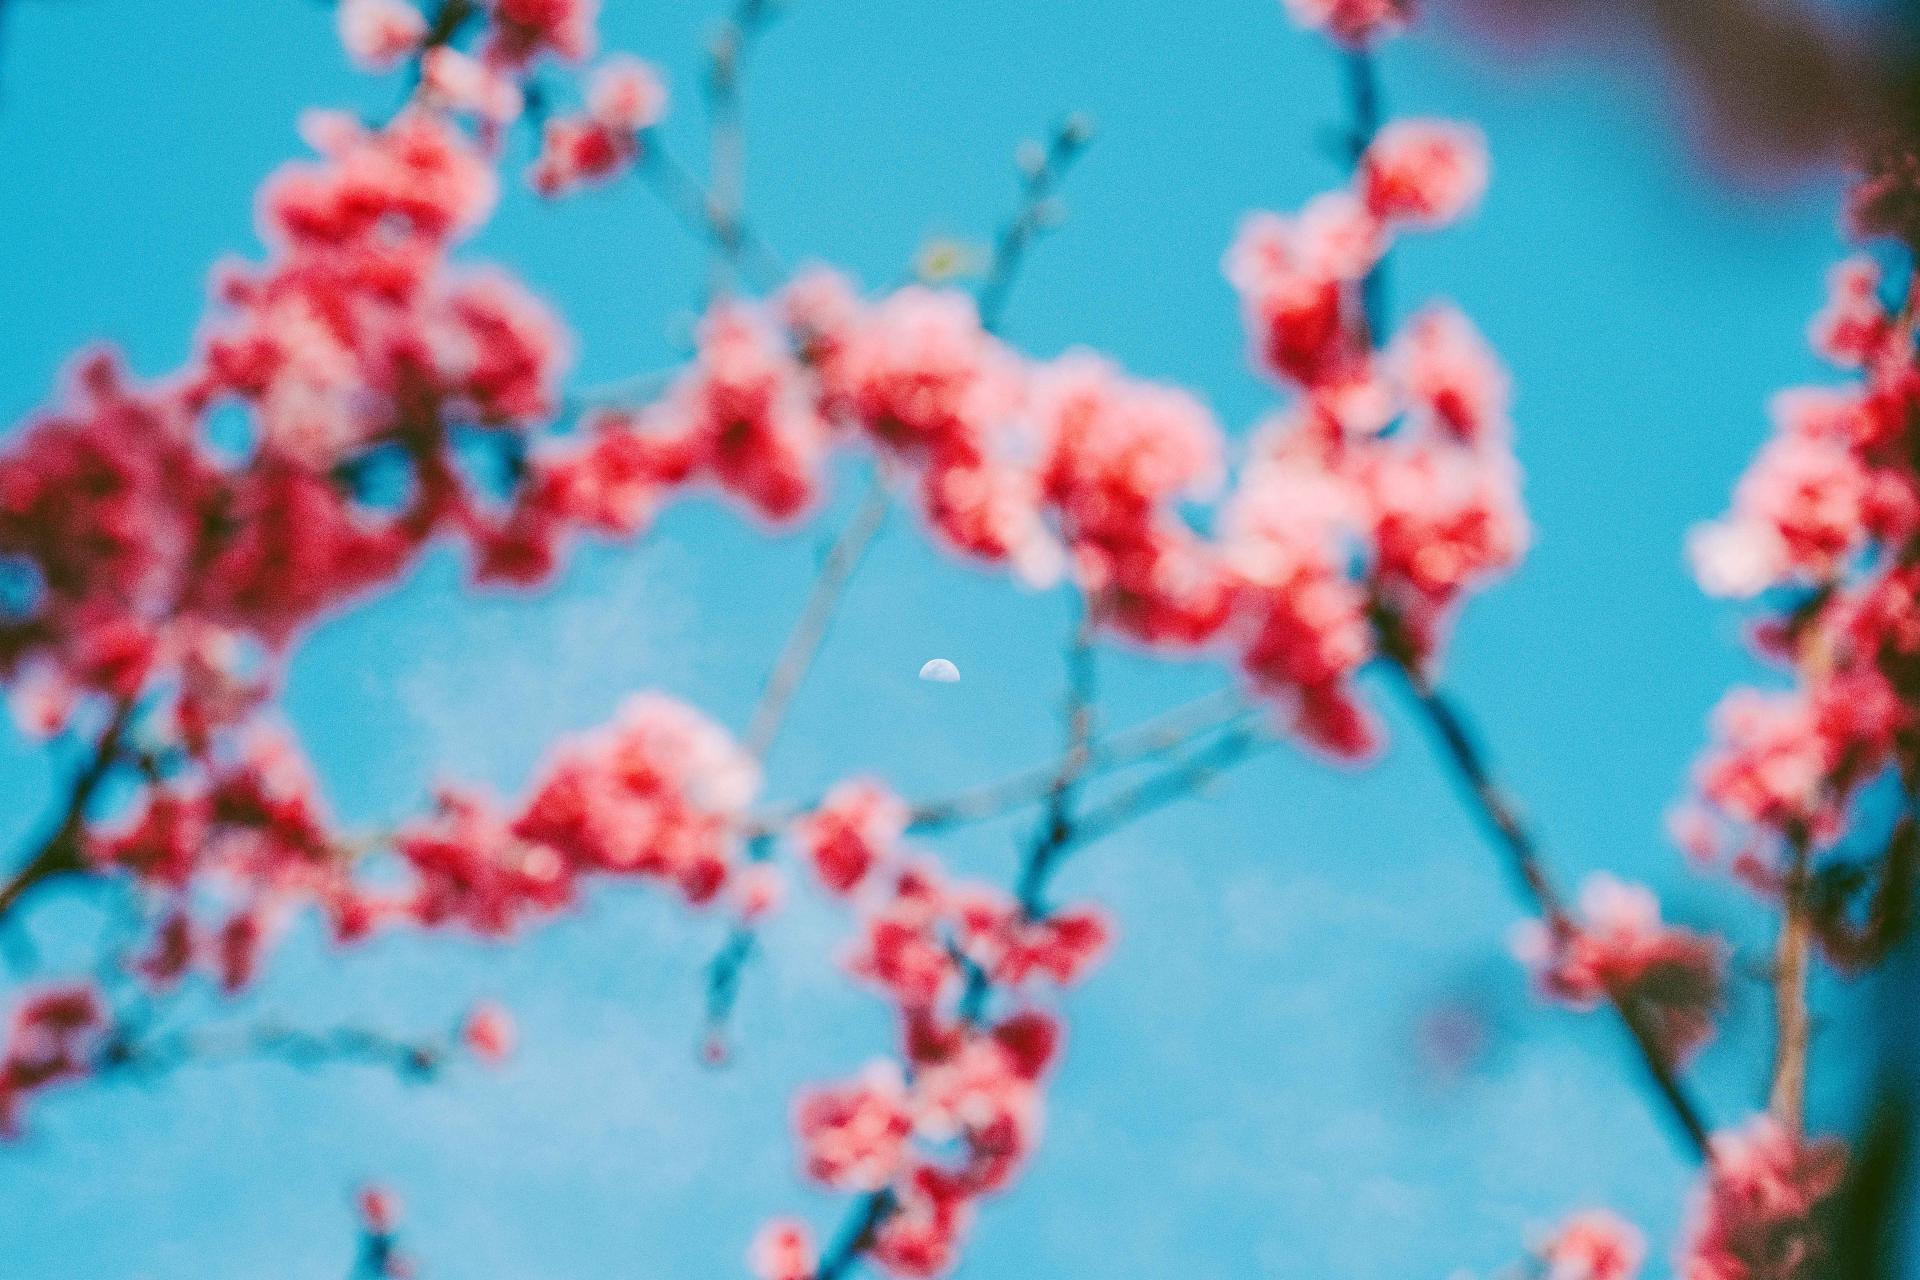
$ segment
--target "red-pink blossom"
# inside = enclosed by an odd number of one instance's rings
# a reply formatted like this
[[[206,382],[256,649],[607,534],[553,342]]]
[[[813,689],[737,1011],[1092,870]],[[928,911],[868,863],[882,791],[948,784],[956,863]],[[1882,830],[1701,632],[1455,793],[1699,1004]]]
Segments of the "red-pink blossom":
[[[364,1230],[375,1236],[390,1236],[398,1226],[401,1211],[399,1199],[389,1188],[376,1184],[370,1184],[361,1188],[356,1196],[356,1206]]]
[[[421,62],[421,88],[426,97],[452,111],[473,116],[488,126],[497,129],[519,118],[525,105],[524,95],[519,85],[499,68],[446,45],[440,45],[426,51]]]
[[[628,55],[614,55],[595,69],[589,88],[588,104],[590,117],[608,129],[626,133],[637,133],[655,124],[664,114],[667,101],[666,89],[656,69],[646,62]]]
[[[1497,357],[1463,314],[1449,306],[1432,306],[1408,321],[1394,349],[1409,405],[1431,427],[1466,444],[1503,441],[1507,428],[1509,380]]]
[[[391,69],[417,50],[427,33],[428,25],[425,16],[407,0],[340,0],[337,18],[341,40],[350,57],[367,71],[383,71]]]
[[[1762,1116],[1742,1129],[1714,1135],[1708,1170],[1694,1207],[1679,1271],[1684,1280],[1807,1280],[1820,1272],[1828,1244],[1817,1215],[1841,1186],[1846,1166],[1845,1146],[1833,1139],[1809,1140]]]
[[[662,696],[649,694],[630,699],[613,725],[563,745],[511,830],[516,838],[552,849],[571,870],[656,877],[673,883],[691,904],[710,902],[726,883],[737,858],[740,819],[759,784],[759,769],[724,729],[693,709]]]
[[[749,1269],[756,1280],[811,1280],[818,1263],[818,1255],[810,1230],[802,1223],[788,1219],[779,1219],[767,1223],[756,1236],[749,1250]]]
[[[1645,1239],[1635,1226],[1607,1210],[1591,1210],[1576,1214],[1564,1221],[1537,1251],[1545,1270],[1541,1280],[1636,1280],[1645,1256]]]
[[[1725,947],[1713,938],[1660,922],[1658,902],[1650,891],[1597,873],[1581,888],[1579,919],[1530,922],[1515,934],[1516,951],[1531,968],[1543,995],[1576,1008],[1590,1009],[1610,999],[1629,1008],[1649,1033],[1665,1060],[1674,1064],[1687,1058],[1713,1035],[1713,1019],[1723,1001]]]
[[[1413,0],[1285,0],[1285,4],[1294,21],[1305,27],[1326,31],[1333,40],[1356,49],[1363,49],[1382,37],[1397,33],[1407,25],[1413,9]]]
[[[500,1064],[513,1054],[517,1038],[515,1023],[510,1013],[501,1005],[491,1002],[481,1002],[469,1010],[461,1025],[461,1038],[471,1053],[487,1064]]]
[[[1892,332],[1891,318],[1879,297],[1881,272],[1872,259],[1862,256],[1849,259],[1833,267],[1828,276],[1828,302],[1809,325],[1809,341],[1817,352],[1840,367],[1859,368],[1867,364],[1880,350]]]
[[[844,895],[855,891],[875,869],[892,860],[910,817],[907,807],[885,784],[873,779],[855,779],[835,785],[818,808],[796,823],[793,836],[810,861],[821,882],[833,893]]]
[[[906,1088],[894,1063],[875,1063],[859,1079],[842,1086],[816,1089],[802,1094],[795,1106],[795,1126],[799,1135],[808,1174],[820,1183],[836,1189],[869,1192],[885,1188],[902,1166],[913,1125]]]
[[[1434,120],[1410,119],[1392,122],[1381,129],[1363,156],[1357,176],[1358,190],[1369,212],[1386,223],[1431,228],[1454,222],[1478,202],[1486,186],[1488,164],[1484,139],[1472,126]]]
[[[20,1109],[28,1097],[51,1086],[83,1077],[94,1069],[94,1058],[110,1025],[110,1012],[93,985],[79,981],[48,985],[24,993],[8,1019],[5,1041],[0,1044],[0,1134],[17,1133]]]
[[[492,57],[519,66],[547,53],[577,63],[591,56],[595,47],[598,0],[489,0],[490,27],[486,46]]]

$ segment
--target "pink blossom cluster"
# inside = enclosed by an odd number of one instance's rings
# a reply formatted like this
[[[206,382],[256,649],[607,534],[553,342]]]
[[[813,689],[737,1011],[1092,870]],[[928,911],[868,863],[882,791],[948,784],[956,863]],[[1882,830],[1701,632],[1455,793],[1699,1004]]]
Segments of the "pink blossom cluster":
[[[546,55],[577,63],[591,57],[596,47],[597,0],[458,0],[440,7],[432,22],[412,0],[341,0],[336,14],[340,38],[350,58],[366,71],[389,71],[409,59],[429,53],[430,38],[439,47],[449,43],[462,27],[477,24],[483,27],[476,44],[490,64],[521,72]],[[435,29],[451,21],[456,24],[455,30]]]
[[[1658,902],[1650,891],[1601,873],[1588,878],[1579,897],[1579,920],[1558,917],[1525,923],[1516,931],[1515,950],[1533,972],[1540,991],[1548,998],[1586,1011],[1613,1000],[1631,1010],[1650,1035],[1667,1063],[1681,1063],[1710,1038],[1725,986],[1725,949],[1718,939],[1661,922]]]
[[[1418,313],[1384,352],[1375,349],[1368,283],[1392,237],[1404,229],[1438,226],[1464,214],[1486,180],[1484,152],[1477,135],[1460,126],[1411,119],[1386,126],[1360,159],[1353,190],[1322,195],[1292,220],[1262,213],[1247,221],[1228,258],[1228,272],[1242,298],[1257,361],[1270,375],[1300,393],[1296,405],[1262,429],[1225,512],[1223,538],[1249,632],[1243,663],[1258,685],[1293,704],[1298,731],[1329,752],[1353,757],[1371,750],[1378,732],[1352,690],[1352,678],[1386,640],[1391,658],[1417,666],[1434,662],[1449,612],[1463,595],[1519,560],[1528,536],[1508,435],[1506,374],[1464,315],[1443,305]]]
[[[1916,760],[1911,691],[1920,668],[1920,574],[1911,551],[1920,535],[1920,487],[1912,463],[1914,414],[1920,406],[1920,373],[1913,368],[1911,307],[1885,302],[1879,270],[1860,257],[1835,269],[1827,303],[1810,332],[1816,351],[1857,378],[1851,385],[1797,388],[1774,400],[1775,432],[1740,482],[1731,514],[1694,532],[1689,549],[1702,586],[1714,594],[1764,598],[1775,610],[1751,631],[1758,653],[1792,672],[1797,684],[1786,692],[1734,689],[1715,714],[1715,738],[1697,769],[1698,803],[1676,817],[1676,834],[1702,860],[1728,859],[1738,875],[1764,893],[1778,892],[1784,851],[1810,854],[1839,837],[1859,789],[1892,769],[1911,770]]]
[[[22,597],[0,631],[0,660],[26,680],[42,728],[56,727],[80,691],[129,702],[169,680],[196,742],[241,719],[253,700],[238,695],[263,647],[276,654],[325,610],[397,576],[437,531],[465,531],[484,542],[490,531],[478,482],[462,468],[458,448],[469,440],[509,452],[554,410],[566,343],[549,312],[504,274],[451,269],[447,250],[485,217],[495,193],[487,161],[441,116],[410,109],[381,131],[368,131],[338,115],[313,115],[307,129],[323,160],[288,166],[265,186],[261,212],[274,257],[262,267],[225,267],[194,366],[157,387],[134,387],[104,354],[81,363],[69,407],[31,423],[0,459],[0,549],[24,579]],[[398,478],[392,498],[356,493],[356,478],[389,463]],[[241,413],[249,434],[236,461],[218,432]]]
[[[1742,1129],[1715,1135],[1707,1176],[1696,1203],[1678,1273],[1685,1280],[1803,1280],[1820,1273],[1827,1243],[1818,1217],[1842,1185],[1846,1166],[1845,1149],[1833,1139],[1808,1140],[1769,1117],[1758,1118]]]
[[[484,140],[496,145],[501,130],[520,118],[528,102],[526,83],[543,58],[551,57],[578,64],[592,57],[597,45],[595,0],[493,0],[485,6],[466,0],[444,6],[432,23],[411,0],[343,0],[338,11],[339,34],[350,59],[367,71],[383,72],[412,61],[418,72],[420,102],[477,120]],[[593,69],[583,109],[544,120],[540,153],[527,176],[536,190],[552,197],[615,177],[640,159],[643,133],[661,118],[666,102],[665,88],[653,67],[629,56],[611,55]],[[455,42],[478,28],[463,48]]]
[[[347,940],[390,918],[502,931],[531,909],[561,906],[581,873],[629,873],[670,879],[690,899],[709,901],[728,877],[736,806],[705,773],[730,747],[707,722],[664,701],[641,705],[604,741],[564,758],[524,816],[497,823],[479,800],[456,794],[397,846],[413,877],[404,894],[366,890],[355,876],[356,848],[336,831],[295,743],[276,726],[271,705],[286,655],[301,632],[331,609],[398,578],[436,536],[469,541],[481,576],[526,580],[513,558],[512,501],[533,436],[555,419],[568,342],[552,313],[506,273],[456,264],[456,247],[486,219],[496,201],[496,129],[518,113],[518,79],[546,52],[577,59],[590,49],[592,6],[567,0],[445,6],[458,22],[444,31],[398,0],[349,0],[339,8],[342,35],[356,60],[379,67],[418,58],[420,82],[410,102],[379,128],[321,111],[301,121],[318,159],[286,165],[264,183],[258,205],[266,260],[220,267],[192,361],[165,380],[139,385],[105,352],[78,361],[66,405],[27,423],[0,454],[0,666],[23,724],[39,733],[100,726],[101,772],[134,783],[115,818],[72,834],[87,869],[136,875],[166,903],[137,970],[158,991],[205,970],[230,990],[246,985],[290,912],[318,903]],[[657,81],[641,63],[619,58],[600,68],[590,93],[595,118],[637,137],[662,107]],[[473,33],[475,54],[453,45]]]
[[[11,1135],[17,1132],[21,1107],[31,1094],[88,1074],[109,1023],[106,1007],[92,986],[85,983],[63,983],[44,987],[23,995],[9,1016],[4,1041],[0,1041],[0,1134]]]
[[[1038,914],[986,884],[948,882],[934,863],[905,845],[906,807],[879,782],[857,778],[839,786],[790,833],[825,888],[859,912],[861,929],[846,960],[850,971],[885,994],[900,1015],[901,1055],[877,1061],[853,1080],[808,1090],[796,1101],[795,1118],[807,1175],[829,1189],[881,1199],[865,1255],[890,1275],[925,1278],[950,1270],[978,1199],[1007,1187],[1039,1137],[1042,1079],[1057,1055],[1062,1032],[1056,1018],[1033,1003],[1035,978],[1061,988],[1082,978],[1108,946],[1109,928],[1102,915],[1085,907]],[[769,1225],[753,1248],[753,1267],[762,1280],[806,1280],[818,1261],[806,1227],[784,1219]],[[995,992],[1011,998],[1011,1006],[998,1009]]]
[[[643,132],[662,117],[667,99],[664,87],[652,67],[628,56],[609,59],[594,72],[585,113],[547,121],[543,132],[542,150],[531,172],[531,182],[538,192],[551,196],[613,178],[640,159]]]
[[[1359,296],[1390,226],[1454,217],[1471,201],[1476,152],[1458,129],[1414,126],[1382,134],[1368,197],[1329,197],[1365,224],[1367,249],[1327,280],[1333,310],[1307,320],[1259,301],[1295,291],[1297,228],[1273,219],[1252,223],[1232,258],[1256,326],[1289,350],[1311,329],[1323,353],[1300,367],[1302,402],[1293,416],[1267,429],[1221,508],[1217,537],[1204,533],[1192,505],[1218,494],[1226,479],[1224,434],[1205,405],[1181,389],[1133,378],[1092,354],[1028,361],[987,332],[967,295],[913,286],[868,303],[839,277],[819,271],[799,278],[770,309],[727,301],[704,321],[696,361],[660,401],[641,410],[598,414],[579,437],[540,444],[490,562],[505,574],[544,575],[574,531],[620,536],[641,528],[680,485],[708,484],[773,522],[793,520],[813,508],[835,448],[861,444],[887,473],[906,480],[928,525],[949,548],[1041,583],[1066,570],[1106,629],[1149,648],[1183,650],[1212,645],[1231,653],[1261,688],[1289,705],[1305,738],[1340,755],[1364,754],[1375,733],[1350,691],[1350,677],[1375,654],[1376,613],[1390,612],[1409,661],[1432,661],[1446,615],[1463,594],[1518,559],[1527,538],[1507,436],[1505,374],[1466,320],[1448,308],[1421,313],[1384,356],[1368,351]]]

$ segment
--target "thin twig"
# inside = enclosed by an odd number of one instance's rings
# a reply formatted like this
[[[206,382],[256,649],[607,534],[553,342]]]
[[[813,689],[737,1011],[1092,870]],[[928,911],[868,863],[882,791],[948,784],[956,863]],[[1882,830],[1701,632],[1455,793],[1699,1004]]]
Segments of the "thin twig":
[[[1022,914],[1028,921],[1042,918],[1045,913],[1043,893],[1059,855],[1073,837],[1075,826],[1074,803],[1078,786],[1085,774],[1094,727],[1095,705],[1097,698],[1097,666],[1092,641],[1097,621],[1096,611],[1088,606],[1077,623],[1066,654],[1067,690],[1063,712],[1066,725],[1065,745],[1056,772],[1048,791],[1044,818],[1020,873],[1016,894]]]
[[[83,847],[84,826],[88,810],[97,792],[121,761],[122,747],[135,709],[131,701],[123,701],[116,706],[88,759],[69,787],[67,798],[54,825],[33,853],[0,889],[0,922],[8,918],[29,891],[52,878],[82,872],[87,867]]]
[[[737,250],[745,215],[746,173],[746,134],[744,118],[743,86],[746,57],[772,15],[773,7],[767,0],[739,0],[731,17],[721,24],[712,41],[706,86],[710,121],[709,189],[708,210],[714,232],[714,252],[711,262],[711,292],[716,299],[730,293],[731,277],[739,265]]]
[[[810,1280],[840,1280],[849,1273],[872,1243],[879,1228],[893,1212],[895,1201],[890,1190],[882,1190],[866,1196],[856,1203],[843,1226],[823,1256]]]
[[[749,285],[762,292],[776,291],[785,281],[787,272],[779,257],[739,214],[726,214],[712,194],[661,144],[656,130],[648,132],[638,172],[691,231],[714,246]]]
[[[1447,697],[1428,682],[1409,657],[1390,641],[1385,647],[1390,665],[1437,746],[1463,795],[1503,855],[1521,895],[1557,933],[1578,929],[1564,907],[1564,900],[1549,875],[1535,839],[1506,790],[1495,780],[1480,746],[1462,714]],[[1609,991],[1609,999],[1633,1041],[1648,1078],[1665,1105],[1668,1115],[1694,1155],[1707,1158],[1709,1130],[1701,1109],[1679,1079],[1651,1027],[1636,1005],[1616,991]]]
[[[367,1028],[345,1027],[319,1031],[270,1024],[246,1028],[215,1028],[171,1033],[145,1042],[117,1038],[106,1044],[97,1067],[102,1076],[117,1074],[148,1078],[199,1063],[275,1060],[306,1071],[336,1062],[354,1062],[386,1067],[407,1079],[430,1079],[450,1056],[444,1042],[414,1041]]]
[[[883,475],[876,473],[856,512],[839,533],[823,561],[805,605],[770,674],[743,739],[745,750],[757,760],[764,760],[777,737],[791,703],[825,639],[834,616],[858,566],[884,524],[890,500]]]
[[[1381,127],[1383,107],[1376,66],[1369,50],[1343,50],[1342,62],[1349,106],[1348,161],[1350,169],[1356,172]],[[1361,285],[1363,308],[1368,335],[1374,343],[1383,341],[1391,317],[1386,259],[1382,258],[1367,274]]]
[[[1229,689],[1191,701],[1141,724],[1090,744],[1084,772],[1093,775],[1146,763],[1189,746],[1196,739],[1221,728],[1244,724],[1261,713],[1247,705],[1238,691]],[[1052,762],[945,798],[920,802],[912,807],[910,829],[923,834],[963,823],[997,816],[1044,798],[1058,771],[1058,762]]]
[[[1076,113],[1068,117],[1057,129],[1036,162],[1025,165],[1021,204],[999,236],[977,300],[982,326],[989,332],[997,331],[1031,243],[1050,227],[1056,214],[1052,202],[1053,194],[1093,138],[1093,127],[1088,117]]]
[[[1093,843],[1175,801],[1186,798],[1239,763],[1274,745],[1272,738],[1242,727],[1231,729],[1164,772],[1152,776],[1082,814],[1068,846],[1074,849]]]

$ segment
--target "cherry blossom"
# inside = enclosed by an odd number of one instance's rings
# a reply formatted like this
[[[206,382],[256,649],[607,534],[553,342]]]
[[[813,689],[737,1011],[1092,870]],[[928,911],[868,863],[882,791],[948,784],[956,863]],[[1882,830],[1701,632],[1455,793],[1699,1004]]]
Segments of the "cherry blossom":
[[[1545,1268],[1543,1280],[1633,1280],[1639,1274],[1645,1254],[1644,1236],[1631,1224],[1606,1210],[1592,1210],[1574,1215],[1561,1224],[1537,1252]]]
[[[1723,947],[1713,938],[1661,923],[1658,902],[1649,891],[1597,873],[1581,888],[1579,921],[1528,922],[1515,933],[1515,952],[1531,967],[1543,995],[1576,1008],[1589,1010],[1611,999],[1631,1008],[1647,1027],[1667,1062],[1678,1062],[1692,1055],[1711,1035],[1725,984]]]
[[[1679,1272],[1688,1280],[1797,1280],[1817,1274],[1827,1246],[1817,1216],[1841,1185],[1846,1165],[1845,1147],[1831,1139],[1807,1140],[1764,1116],[1743,1128],[1714,1136],[1711,1163],[1694,1208]]]

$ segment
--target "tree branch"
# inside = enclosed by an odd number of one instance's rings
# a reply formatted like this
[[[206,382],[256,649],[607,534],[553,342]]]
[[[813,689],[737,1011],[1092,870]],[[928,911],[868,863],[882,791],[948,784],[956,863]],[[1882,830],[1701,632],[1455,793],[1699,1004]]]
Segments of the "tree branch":
[[[1460,790],[1496,847],[1504,854],[1519,893],[1555,932],[1577,930],[1545,866],[1535,839],[1506,790],[1495,780],[1480,746],[1461,712],[1417,671],[1403,647],[1389,641],[1386,645],[1388,661],[1439,750]],[[1631,1001],[1610,990],[1609,999],[1630,1035],[1648,1079],[1661,1099],[1671,1123],[1694,1155],[1704,1160],[1708,1154],[1709,1129],[1699,1104],[1693,1099],[1662,1052],[1653,1029]]]
[[[792,700],[813,663],[831,625],[833,617],[863,557],[882,528],[888,509],[889,497],[883,475],[876,473],[857,510],[836,538],[822,564],[805,605],[768,678],[743,739],[743,746],[757,760],[764,760],[776,740]]]
[[[1809,851],[1806,839],[1796,836],[1791,842],[1789,866],[1782,886],[1783,918],[1776,946],[1772,978],[1775,1003],[1775,1044],[1769,1096],[1769,1111],[1775,1121],[1790,1132],[1799,1132],[1803,1126],[1810,1025],[1807,995],[1812,934],[1809,895]]]
[[[706,89],[710,120],[708,214],[715,233],[711,290],[716,298],[730,292],[730,275],[737,267],[745,208],[746,150],[743,93],[745,59],[773,14],[770,0],[739,0],[730,18],[723,22],[712,40]]]
[[[278,1061],[305,1071],[343,1061],[389,1068],[404,1079],[425,1080],[434,1077],[452,1054],[448,1042],[410,1040],[369,1028],[349,1027],[315,1030],[269,1024],[246,1028],[225,1027],[170,1033],[145,1042],[116,1036],[104,1047],[97,1070],[104,1076],[118,1074],[149,1078],[199,1063],[218,1061]]]
[[[763,292],[775,291],[785,282],[787,272],[779,257],[738,213],[728,214],[717,200],[661,143],[657,131],[648,132],[638,168],[641,175],[690,231],[713,245],[749,285]]]
[[[7,919],[31,889],[53,878],[81,872],[87,868],[82,841],[87,811],[97,793],[121,759],[122,746],[134,712],[132,701],[122,701],[116,706],[84,766],[73,779],[61,811],[50,833],[44,837],[37,849],[4,885],[0,885],[0,921]]]
[[[1055,191],[1092,140],[1094,130],[1090,118],[1077,113],[1063,121],[1035,162],[1026,164],[1020,206],[1000,234],[977,300],[982,326],[991,333],[998,330],[1031,244],[1051,226],[1056,214],[1052,201]]]

